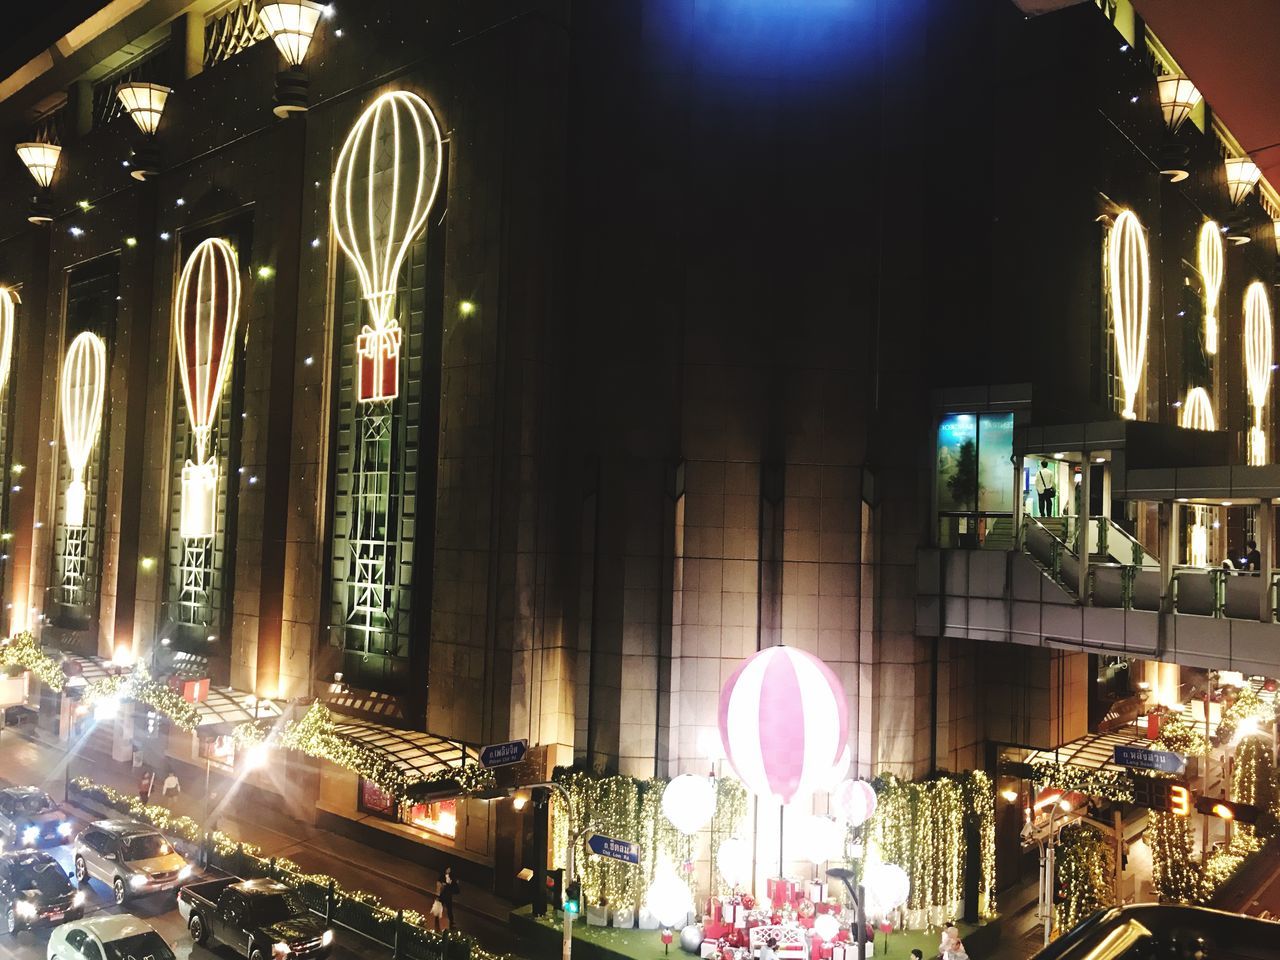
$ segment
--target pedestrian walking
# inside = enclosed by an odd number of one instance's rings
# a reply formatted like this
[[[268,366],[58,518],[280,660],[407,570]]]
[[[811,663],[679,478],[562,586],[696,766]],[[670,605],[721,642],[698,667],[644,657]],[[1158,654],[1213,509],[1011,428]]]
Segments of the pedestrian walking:
[[[177,797],[181,792],[181,785],[174,771],[170,768],[162,784],[162,793],[164,798],[168,799],[172,797]]]
[[[435,922],[437,931],[455,927],[453,908],[453,899],[460,891],[460,886],[453,874],[452,866],[448,865],[443,871],[437,884],[436,897],[431,909],[431,915]]]
[[[1055,472],[1050,468],[1048,460],[1041,460],[1040,465],[1034,480],[1034,485],[1038,496],[1039,516],[1044,517],[1052,516],[1055,494]]]
[[[154,782],[154,772],[148,768],[144,767],[140,779],[138,791],[138,795],[140,802],[144,805],[148,803]]]

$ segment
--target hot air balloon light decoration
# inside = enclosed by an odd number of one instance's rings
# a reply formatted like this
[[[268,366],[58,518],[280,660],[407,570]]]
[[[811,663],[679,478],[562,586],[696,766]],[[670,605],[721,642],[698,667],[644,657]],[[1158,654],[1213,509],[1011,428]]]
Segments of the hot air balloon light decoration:
[[[1201,228],[1198,241],[1198,265],[1204,287],[1205,312],[1204,317],[1204,343],[1206,353],[1212,355],[1218,352],[1218,309],[1223,280],[1224,260],[1220,228],[1214,221],[1206,221]]]
[[[1180,424],[1183,428],[1212,431],[1217,428],[1211,400],[1205,388],[1197,386],[1189,390],[1181,411]],[[1201,506],[1194,507],[1193,522],[1190,530],[1189,553],[1189,561],[1192,566],[1207,566],[1208,558],[1208,508]]]
[[[17,296],[11,289],[0,287],[0,396],[7,389],[11,372]]]
[[[1137,419],[1134,409],[1143,376],[1149,320],[1149,264],[1147,246],[1143,229],[1136,215],[1131,210],[1124,210],[1116,219],[1108,235],[1107,250],[1108,288],[1120,376],[1124,394],[1122,416],[1126,419]]]
[[[332,184],[330,210],[331,225],[339,243],[355,270],[370,314],[357,339],[357,398],[363,403],[395,399],[399,392],[399,359],[402,331],[394,312],[399,273],[412,244],[424,227],[441,179],[441,134],[433,113],[424,100],[411,92],[397,90],[380,95],[357,119],[340,151]]]
[[[100,434],[106,382],[106,347],[101,337],[87,331],[75,336],[68,350],[62,368],[60,387],[60,409],[63,440],[72,477],[65,494],[64,517],[66,527],[84,527],[87,493],[84,476],[88,461]]]
[[[1254,409],[1254,423],[1250,432],[1249,459],[1252,465],[1264,465],[1267,460],[1267,443],[1262,421],[1270,385],[1273,361],[1273,342],[1271,308],[1264,284],[1260,281],[1253,281],[1246,290],[1245,303],[1245,345],[1247,382],[1250,402]]]
[[[234,249],[221,238],[209,238],[198,244],[185,263],[178,284],[173,320],[175,341],[187,415],[195,446],[195,460],[186,461],[182,473],[180,521],[179,535],[184,539],[209,538],[216,533],[218,465],[211,441],[224,387],[234,360],[240,296],[239,262]]]

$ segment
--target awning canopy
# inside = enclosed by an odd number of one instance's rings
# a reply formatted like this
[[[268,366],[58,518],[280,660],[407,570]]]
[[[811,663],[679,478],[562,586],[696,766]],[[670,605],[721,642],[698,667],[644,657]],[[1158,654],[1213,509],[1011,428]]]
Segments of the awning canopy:
[[[461,742],[424,732],[400,729],[362,719],[342,717],[335,718],[334,733],[381,754],[411,780],[441,781],[442,793],[458,793],[447,788],[447,772],[479,761],[479,754],[475,749]],[[410,793],[423,793],[412,789]]]
[[[1127,746],[1138,742],[1149,743],[1143,732],[1144,728],[1129,726],[1116,731],[1089,735],[1053,750],[1034,751],[1025,762],[1029,764],[1046,762],[1070,765],[1091,770],[1106,770],[1121,773],[1128,772],[1128,768],[1114,763],[1114,751],[1117,746]]]
[[[226,724],[233,727],[246,722],[279,717],[283,711],[273,701],[256,698],[251,694],[228,687],[210,687],[205,700],[194,703],[200,715],[199,728],[203,729],[213,724]]]

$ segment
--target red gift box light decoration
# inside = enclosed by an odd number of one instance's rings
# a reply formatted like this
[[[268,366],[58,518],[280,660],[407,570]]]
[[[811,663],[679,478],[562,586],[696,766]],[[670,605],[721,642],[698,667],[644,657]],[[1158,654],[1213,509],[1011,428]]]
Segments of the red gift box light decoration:
[[[392,320],[389,326],[377,330],[365,325],[357,339],[358,381],[358,398],[360,402],[370,402],[394,399],[398,394],[399,359],[402,333],[401,328]]]

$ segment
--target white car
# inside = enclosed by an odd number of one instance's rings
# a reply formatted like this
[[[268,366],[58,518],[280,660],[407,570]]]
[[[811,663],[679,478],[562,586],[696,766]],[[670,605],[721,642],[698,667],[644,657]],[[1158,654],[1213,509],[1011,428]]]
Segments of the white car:
[[[46,952],[47,960],[176,960],[171,947],[154,928],[144,921],[130,915],[100,915],[66,923],[53,929],[50,935]]]

